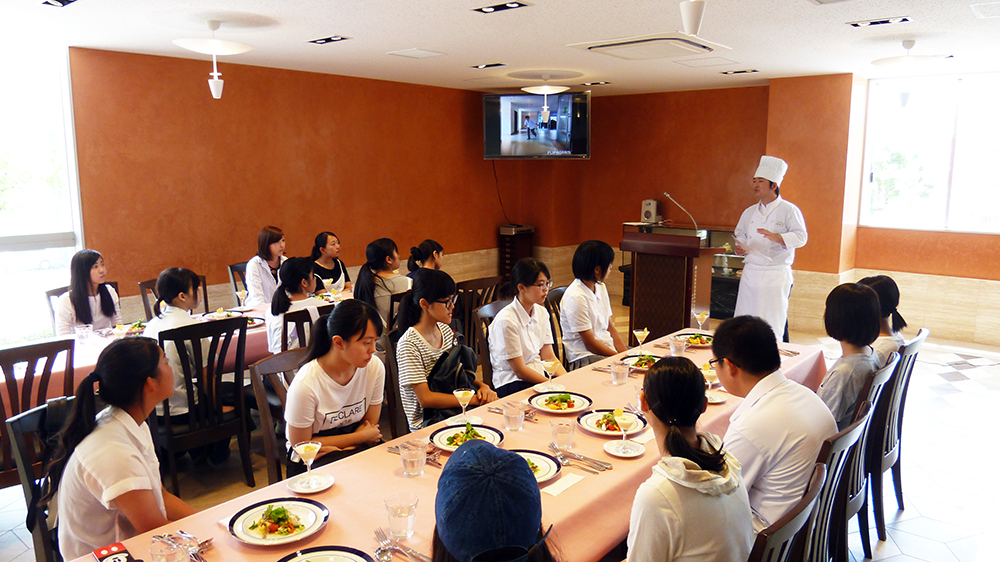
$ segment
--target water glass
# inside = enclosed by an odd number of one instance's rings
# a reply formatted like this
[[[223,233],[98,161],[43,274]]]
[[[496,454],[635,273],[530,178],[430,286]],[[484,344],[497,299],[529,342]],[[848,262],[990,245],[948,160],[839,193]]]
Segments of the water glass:
[[[413,536],[415,523],[415,510],[419,499],[415,495],[403,493],[398,493],[387,497],[384,501],[387,511],[391,536],[396,538],[407,539]]]
[[[406,477],[416,477],[423,474],[427,456],[427,451],[426,444],[419,441],[408,441],[401,444],[399,447],[400,456],[402,460],[403,472]]]
[[[153,541],[150,547],[150,553],[152,562],[183,562],[188,559],[189,555],[188,551],[171,542],[163,541]]]
[[[526,404],[520,401],[504,401],[502,405],[504,420],[504,426],[507,431],[522,431],[525,414]]]
[[[83,343],[87,342],[93,334],[93,325],[89,324],[85,324],[74,327],[74,332],[75,338],[78,342]]]
[[[567,421],[550,421],[551,427],[552,441],[559,450],[564,451],[572,449],[576,423]]]
[[[683,336],[676,336],[669,338],[670,351],[672,356],[682,356],[686,349],[688,344],[687,341],[687,336],[681,335]]]
[[[618,361],[616,360],[611,363],[610,369],[612,377],[612,385],[622,385],[626,383],[630,368],[629,364],[624,361]]]

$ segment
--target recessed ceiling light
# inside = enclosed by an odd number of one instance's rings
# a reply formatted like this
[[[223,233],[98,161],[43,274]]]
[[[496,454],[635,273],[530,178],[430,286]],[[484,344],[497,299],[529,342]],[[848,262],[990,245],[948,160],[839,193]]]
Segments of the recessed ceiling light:
[[[349,39],[349,37],[338,35],[334,35],[327,37],[321,38],[308,41],[306,42],[317,44],[326,44],[330,43],[343,41]]]
[[[522,2],[507,2],[505,3],[473,9],[472,11],[477,11],[483,13],[492,13],[500,11],[524,7],[529,5]]]
[[[481,64],[472,66],[471,68],[480,69],[492,68],[497,67],[502,67],[507,65],[504,63],[490,63],[486,64]]]
[[[596,81],[594,82],[587,82],[580,85],[585,86],[597,86],[608,85],[611,83],[607,81]]]
[[[46,0],[41,3],[45,5],[57,7],[64,7],[76,1],[77,0]]]
[[[726,71],[720,72],[720,74],[727,75],[734,75],[754,73],[758,73],[760,71],[756,69],[745,69],[743,70],[736,70]]]
[[[970,7],[973,11],[976,17],[982,19],[1000,18],[1000,2],[991,2],[987,3],[970,4]]]
[[[851,22],[847,22],[847,25],[857,28],[861,28],[873,26],[893,24],[906,23],[912,21],[906,16],[900,16],[898,17],[884,18]]]

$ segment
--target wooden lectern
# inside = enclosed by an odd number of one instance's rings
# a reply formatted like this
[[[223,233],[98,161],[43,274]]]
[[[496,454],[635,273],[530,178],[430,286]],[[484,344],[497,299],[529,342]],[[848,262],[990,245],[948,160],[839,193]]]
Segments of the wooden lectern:
[[[719,248],[704,248],[700,246],[700,238],[693,235],[642,233],[624,232],[620,250],[631,252],[632,269],[631,278],[630,334],[629,341],[635,342],[631,330],[647,327],[649,331],[648,342],[689,326],[698,327],[693,315],[696,311],[710,311],[713,256],[724,251]]]

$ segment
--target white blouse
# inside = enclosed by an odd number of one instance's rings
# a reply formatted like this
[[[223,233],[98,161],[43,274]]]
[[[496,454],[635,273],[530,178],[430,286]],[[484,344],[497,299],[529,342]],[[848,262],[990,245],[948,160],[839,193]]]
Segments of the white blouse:
[[[115,312],[113,316],[107,316],[102,312],[100,295],[92,296],[88,298],[92,314],[92,325],[94,330],[112,328],[121,322],[120,304],[118,295],[112,286],[104,285],[109,292],[114,303]],[[74,327],[83,325],[83,323],[77,320],[75,309],[70,299],[70,292],[66,292],[58,298],[56,309],[55,333],[57,336],[72,335]]]
[[[260,304],[268,304],[270,303],[277,288],[278,283],[272,275],[270,267],[265,260],[256,255],[247,262],[246,275],[247,296],[244,306],[256,306]],[[280,256],[279,267],[287,258],[284,256]]]

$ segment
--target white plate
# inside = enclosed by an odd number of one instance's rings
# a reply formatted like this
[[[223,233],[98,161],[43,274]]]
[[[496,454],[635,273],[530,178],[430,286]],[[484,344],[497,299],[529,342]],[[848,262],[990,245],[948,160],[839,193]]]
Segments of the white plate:
[[[709,333],[699,332],[687,332],[679,335],[689,336],[699,335],[703,336],[709,339],[709,342],[705,344],[695,344],[688,342],[688,348],[695,349],[708,349],[712,347],[712,343],[711,343],[714,338],[713,334]]]
[[[550,414],[570,414],[580,412],[589,409],[593,402],[590,398],[580,394],[569,392],[543,392],[533,396],[528,400],[529,404],[540,411]],[[560,394],[569,394],[572,398],[574,402],[574,406],[564,410],[555,410],[546,406],[546,401],[549,397]]]
[[[303,483],[309,478],[308,473],[297,476],[290,479],[286,480],[286,486],[290,491],[301,494],[311,494],[320,492],[329,488],[333,485],[335,480],[332,474],[318,472],[312,476],[320,485],[315,488],[307,488],[303,487]]]
[[[242,312],[225,312],[221,313],[215,312],[204,313],[202,317],[212,320],[218,320],[236,317],[242,316]]]
[[[600,435],[621,437],[621,431],[608,431],[598,426],[596,422],[606,413],[612,412],[612,409],[599,409],[591,412],[587,412],[577,417],[580,426],[589,431]],[[626,411],[625,415],[634,419],[639,423],[627,432],[627,435],[634,435],[643,431],[646,427],[647,423],[644,419]]]
[[[727,400],[726,396],[722,393],[717,391],[707,391],[706,394],[707,400],[709,404],[724,404]]]
[[[546,381],[548,382],[538,383],[532,387],[535,392],[561,392],[566,390],[565,386],[561,384],[554,382],[550,382]]]
[[[561,466],[555,458],[547,454],[538,451],[518,449],[511,450],[511,451],[532,462],[538,467],[538,471],[533,473],[539,484],[546,482],[556,477],[561,470]]]
[[[604,444],[604,451],[613,456],[623,458],[636,458],[642,456],[645,451],[645,447],[639,443],[639,448],[636,453],[630,454],[621,454],[616,450],[620,443],[620,441],[609,441]]]
[[[456,426],[439,429],[430,435],[430,442],[439,448],[451,452],[455,451],[459,447],[447,444],[447,438],[464,431],[464,429]],[[473,425],[477,432],[484,437],[484,440],[494,445],[500,445],[503,441],[503,434],[500,430],[484,425]]]
[[[336,546],[320,546],[300,550],[284,557],[278,562],[375,562],[370,556],[363,552],[353,548]]]
[[[457,426],[464,425],[467,421],[463,420],[461,415],[457,415],[452,417],[445,420],[445,424],[449,426]],[[472,423],[474,425],[483,424],[483,419],[477,416],[469,414],[466,414],[466,418],[468,423]]]
[[[247,316],[248,320],[248,329],[253,329],[265,325],[265,320],[257,317]]]
[[[319,532],[325,525],[329,517],[329,512],[325,506],[313,500],[302,498],[287,497],[271,499],[254,504],[241,510],[232,517],[228,526],[229,533],[239,541],[249,544],[264,546],[285,544],[294,542]],[[270,535],[266,538],[262,538],[260,534],[249,528],[252,524],[260,519],[268,505],[284,507],[299,518],[305,529],[301,532],[285,536]]]
[[[239,306],[229,309],[228,310],[236,312],[249,312],[255,309],[251,306]]]
[[[663,357],[661,356],[654,355],[650,353],[646,353],[641,355],[632,355],[624,357],[621,360],[626,363],[631,367],[633,372],[640,373],[645,373],[649,367],[636,367],[634,366],[641,356],[648,355],[655,358],[656,362]]]

